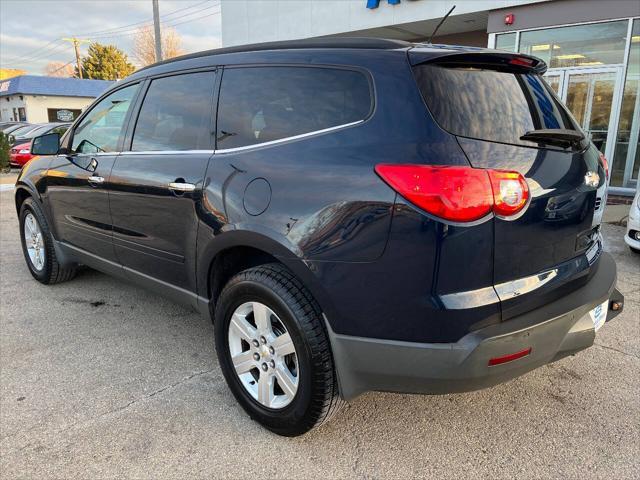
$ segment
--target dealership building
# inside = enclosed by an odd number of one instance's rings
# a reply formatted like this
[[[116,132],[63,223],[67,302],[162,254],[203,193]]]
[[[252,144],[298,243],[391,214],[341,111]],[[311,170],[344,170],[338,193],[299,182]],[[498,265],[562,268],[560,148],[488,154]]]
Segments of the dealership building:
[[[0,122],[11,121],[24,121],[32,123],[59,122],[73,121],[93,100],[107,89],[113,82],[109,81],[51,77],[31,75],[22,75],[0,81]]]
[[[545,76],[552,87],[571,110],[575,118],[609,160],[611,165],[611,189],[614,193],[632,194],[637,187],[640,164],[639,132],[640,122],[640,0],[333,0],[222,0],[222,41],[225,46],[314,37],[339,36],[370,36],[424,42],[428,39],[444,14],[455,4],[456,8],[434,37],[432,42],[495,48],[535,55],[545,60],[549,68]]]

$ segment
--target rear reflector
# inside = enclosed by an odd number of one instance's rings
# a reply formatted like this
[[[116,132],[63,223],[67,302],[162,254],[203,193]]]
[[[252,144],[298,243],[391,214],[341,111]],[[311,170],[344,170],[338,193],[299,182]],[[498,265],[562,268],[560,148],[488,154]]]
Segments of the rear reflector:
[[[529,355],[533,349],[530,346],[529,348],[515,353],[505,355],[498,357],[491,358],[488,363],[489,366],[493,366],[510,362]]]
[[[376,173],[399,194],[414,205],[437,217],[454,222],[471,222],[481,219],[492,212],[502,217],[512,216],[521,211],[526,205],[529,198],[529,190],[525,179],[520,173],[507,171],[455,166],[445,166],[380,164],[375,167]]]

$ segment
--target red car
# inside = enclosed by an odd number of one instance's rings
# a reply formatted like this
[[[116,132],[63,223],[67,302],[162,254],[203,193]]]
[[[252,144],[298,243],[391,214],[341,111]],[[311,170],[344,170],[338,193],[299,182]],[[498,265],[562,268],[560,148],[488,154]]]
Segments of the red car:
[[[71,124],[69,123],[50,123],[48,124],[36,125],[25,133],[12,136],[14,144],[12,146],[10,152],[10,164],[14,167],[21,167],[34,157],[31,153],[31,142],[34,137],[50,133],[58,133],[61,135],[68,129]]]
[[[32,155],[30,150],[31,142],[29,142],[16,145],[13,146],[10,151],[10,165],[13,167],[21,167],[34,157],[34,155]]]

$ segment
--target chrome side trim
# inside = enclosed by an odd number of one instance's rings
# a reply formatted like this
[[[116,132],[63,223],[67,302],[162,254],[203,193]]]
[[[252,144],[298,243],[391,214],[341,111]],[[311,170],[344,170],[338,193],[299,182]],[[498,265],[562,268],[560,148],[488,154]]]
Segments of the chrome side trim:
[[[443,305],[447,309],[456,310],[472,308],[493,304],[501,301],[505,301],[531,292],[541,287],[550,282],[561,274],[560,270],[557,268],[545,272],[491,286],[469,291],[463,291],[440,295],[439,298]]]
[[[120,152],[120,154],[125,155],[169,155],[192,154],[208,154],[210,155],[214,153],[214,150],[200,150],[195,149],[191,150],[170,150],[148,151],[128,151]]]
[[[541,287],[555,278],[559,274],[558,269],[553,269],[546,272],[495,285],[495,289],[501,301],[503,301],[528,293]]]
[[[492,286],[474,290],[457,292],[448,294],[440,295],[439,297],[446,309],[455,310],[473,308],[498,303],[500,300]]]
[[[337,130],[354,126],[365,122],[365,119],[353,122],[310,132],[302,134],[266,142],[239,147],[223,149],[216,149],[214,153],[219,154],[231,153],[248,150],[270,146],[301,139],[334,131]]]

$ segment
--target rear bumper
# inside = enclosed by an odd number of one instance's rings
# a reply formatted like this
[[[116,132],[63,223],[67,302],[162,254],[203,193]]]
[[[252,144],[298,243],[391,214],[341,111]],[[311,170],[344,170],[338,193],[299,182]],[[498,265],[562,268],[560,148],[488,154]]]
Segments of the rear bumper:
[[[594,342],[595,332],[589,311],[608,300],[607,322],[621,312],[611,310],[611,301],[623,302],[623,297],[616,289],[616,265],[610,254],[602,253],[596,273],[587,284],[565,297],[502,323],[471,332],[455,343],[420,343],[375,339],[342,335],[329,331],[340,387],[341,394],[347,401],[368,390],[413,393],[440,394],[476,390],[498,384],[591,346]],[[490,359],[528,349],[532,351],[526,356],[510,362],[492,366],[488,365]]]

